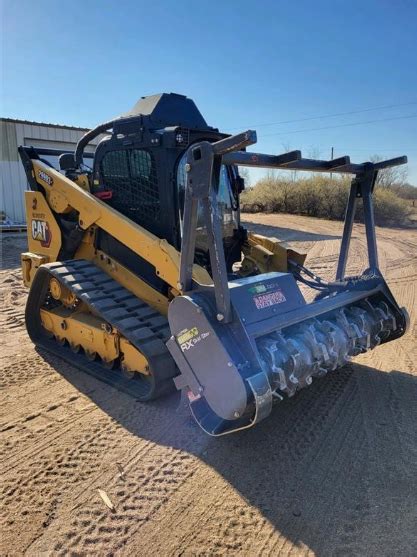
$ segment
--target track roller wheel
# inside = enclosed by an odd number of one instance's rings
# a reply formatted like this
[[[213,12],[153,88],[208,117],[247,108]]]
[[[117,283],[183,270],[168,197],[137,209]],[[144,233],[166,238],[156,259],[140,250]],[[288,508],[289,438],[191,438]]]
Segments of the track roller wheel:
[[[80,352],[81,346],[78,344],[70,343],[70,347],[72,352],[76,354]]]
[[[65,346],[66,344],[66,339],[62,337],[55,336],[56,342],[61,346]]]
[[[102,362],[104,366],[108,369],[114,369],[117,359],[109,360],[102,359]]]
[[[97,357],[97,352],[85,350],[85,354],[86,358],[90,361],[95,361]]]
[[[129,379],[129,380],[134,378],[136,372],[130,370],[122,364],[121,367],[121,372],[124,378]]]
[[[167,381],[157,384],[155,378],[152,373],[147,375],[143,374],[138,371],[133,371],[127,368],[122,362],[120,367],[121,371],[121,375],[126,379],[134,381],[136,386],[136,392],[135,396],[138,401],[145,402],[152,400],[163,394],[170,392],[172,389],[172,382]]]

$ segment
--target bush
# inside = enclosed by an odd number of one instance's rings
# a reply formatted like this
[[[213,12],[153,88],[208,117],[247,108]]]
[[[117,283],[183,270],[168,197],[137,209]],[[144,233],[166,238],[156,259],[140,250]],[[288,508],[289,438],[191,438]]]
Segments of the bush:
[[[392,225],[405,225],[412,211],[409,204],[404,200],[398,197],[393,191],[376,188],[374,195],[374,208],[376,224],[383,226]]]
[[[247,212],[280,212],[340,220],[344,218],[350,185],[350,177],[336,177],[331,180],[326,176],[317,175],[313,177],[291,181],[285,180],[279,177],[267,177],[258,182],[255,187],[250,188],[242,193],[242,211]],[[405,225],[411,212],[410,205],[389,188],[377,187],[374,194],[375,220],[378,225]],[[357,220],[363,221],[363,212],[361,203],[358,203]]]
[[[412,200],[417,200],[417,187],[413,186],[409,184],[405,183],[406,184],[396,184],[392,185],[389,189],[395,193],[397,194],[397,196],[403,199]]]

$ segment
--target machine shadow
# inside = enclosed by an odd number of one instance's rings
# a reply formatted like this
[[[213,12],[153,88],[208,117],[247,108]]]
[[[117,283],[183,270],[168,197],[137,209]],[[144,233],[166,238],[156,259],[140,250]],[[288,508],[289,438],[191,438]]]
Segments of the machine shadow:
[[[410,454],[404,454],[404,445],[399,438],[400,427],[412,426],[417,378],[401,371],[386,373],[361,365],[350,365],[317,381],[294,398],[278,404],[269,418],[252,429],[225,437],[212,438],[203,433],[192,420],[185,402],[175,395],[151,404],[142,404],[75,369],[58,358],[42,352],[42,356],[68,381],[87,396],[114,420],[138,437],[193,454],[223,477],[252,507],[256,507],[279,534],[299,546],[306,546],[317,555],[354,554],[398,554],[399,547],[407,551],[404,544],[412,530],[412,517],[417,508],[415,499],[407,509],[399,502],[417,490],[416,465],[411,453],[416,450],[417,442],[409,446]],[[410,393],[401,404],[401,420],[393,424],[390,412],[399,411],[393,402],[394,393]],[[379,546],[386,537],[385,545]]]
[[[313,241],[311,242],[330,240],[340,240],[342,235],[335,235],[315,233],[300,230],[269,225],[252,222],[246,219],[242,222],[248,229],[250,231],[257,234],[276,237],[281,241],[290,242],[304,242]]]

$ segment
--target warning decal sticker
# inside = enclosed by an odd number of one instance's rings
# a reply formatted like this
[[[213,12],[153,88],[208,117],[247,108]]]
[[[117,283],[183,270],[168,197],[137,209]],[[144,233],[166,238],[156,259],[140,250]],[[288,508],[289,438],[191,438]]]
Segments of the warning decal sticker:
[[[253,300],[255,304],[257,309],[262,309],[276,305],[282,303],[286,301],[286,299],[281,289],[280,289],[262,294],[255,296],[253,296]]]

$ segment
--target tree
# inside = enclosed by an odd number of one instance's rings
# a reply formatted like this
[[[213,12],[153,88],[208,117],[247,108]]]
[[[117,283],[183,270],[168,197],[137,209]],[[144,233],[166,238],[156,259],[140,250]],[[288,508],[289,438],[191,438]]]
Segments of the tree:
[[[239,166],[239,174],[241,178],[243,178],[245,184],[245,188],[249,188],[251,185],[250,173],[248,168],[246,167]]]
[[[407,167],[403,166],[398,166],[396,167],[390,167],[379,171],[376,183],[376,186],[384,188],[390,188],[395,187],[402,186],[406,183],[408,172]],[[370,160],[375,163],[383,160],[381,156],[374,155]]]

